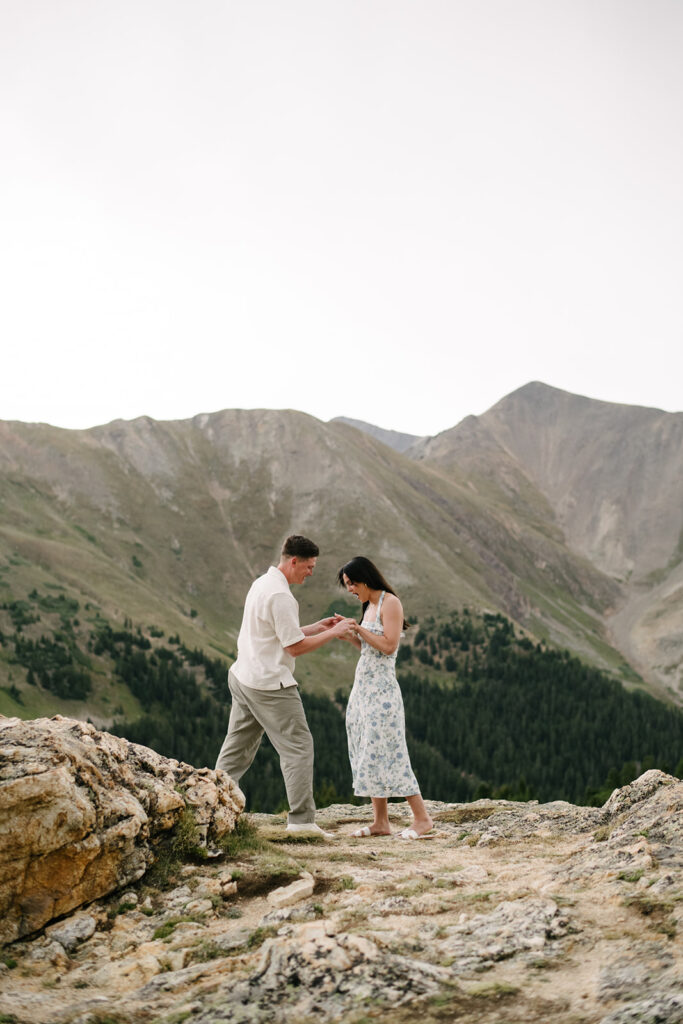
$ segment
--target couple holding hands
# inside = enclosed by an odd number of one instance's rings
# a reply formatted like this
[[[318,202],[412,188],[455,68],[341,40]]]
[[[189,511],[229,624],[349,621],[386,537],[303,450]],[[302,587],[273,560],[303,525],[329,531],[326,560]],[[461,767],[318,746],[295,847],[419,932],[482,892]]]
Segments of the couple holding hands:
[[[372,797],[373,823],[352,833],[356,837],[391,834],[388,815],[388,797],[405,797],[413,814],[412,826],[399,833],[400,839],[430,838],[433,825],[412,770],[406,744],[403,703],[394,668],[401,632],[406,627],[401,602],[369,558],[355,557],[338,571],[339,583],[363,604],[361,622],[335,614],[303,628],[299,623],[299,605],[289,589],[291,584],[301,584],[313,573],[319,551],[315,542],[296,534],[285,541],[277,568],[273,566],[253,583],[247,596],[238,641],[238,656],[228,675],[232,701],[228,730],[215,766],[223,770],[238,783],[253,761],[265,731],[277,751],[289,801],[287,832],[305,832],[333,838],[316,824],[313,791],[313,742],[294,675],[295,658],[340,637],[361,651],[347,708],[346,723],[355,795]]]

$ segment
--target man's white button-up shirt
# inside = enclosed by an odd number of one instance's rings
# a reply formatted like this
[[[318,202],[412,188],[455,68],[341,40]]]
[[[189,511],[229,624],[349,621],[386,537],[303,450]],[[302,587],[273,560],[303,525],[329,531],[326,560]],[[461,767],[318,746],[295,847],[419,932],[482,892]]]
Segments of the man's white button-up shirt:
[[[281,684],[285,686],[297,685],[293,675],[296,660],[284,649],[305,638],[299,623],[299,607],[282,572],[277,567],[271,566],[266,574],[254,581],[246,598],[242,623],[238,639],[238,657],[232,668],[233,673],[241,684],[261,690],[279,689]]]

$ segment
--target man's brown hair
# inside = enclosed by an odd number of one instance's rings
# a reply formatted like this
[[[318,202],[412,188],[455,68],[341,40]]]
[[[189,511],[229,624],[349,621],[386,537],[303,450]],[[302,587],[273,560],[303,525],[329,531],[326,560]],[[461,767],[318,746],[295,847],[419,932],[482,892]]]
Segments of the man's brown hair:
[[[312,540],[300,535],[291,535],[285,540],[282,551],[282,558],[288,558],[297,557],[302,559],[317,557],[319,554],[319,548]]]

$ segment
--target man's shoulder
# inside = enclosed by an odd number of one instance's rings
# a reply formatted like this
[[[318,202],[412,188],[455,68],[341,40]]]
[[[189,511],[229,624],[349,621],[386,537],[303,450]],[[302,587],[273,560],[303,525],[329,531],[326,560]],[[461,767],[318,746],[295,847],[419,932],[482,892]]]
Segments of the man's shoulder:
[[[250,590],[250,594],[262,596],[266,596],[282,594],[292,597],[288,584],[281,572],[272,566],[268,571],[256,579],[252,584]]]

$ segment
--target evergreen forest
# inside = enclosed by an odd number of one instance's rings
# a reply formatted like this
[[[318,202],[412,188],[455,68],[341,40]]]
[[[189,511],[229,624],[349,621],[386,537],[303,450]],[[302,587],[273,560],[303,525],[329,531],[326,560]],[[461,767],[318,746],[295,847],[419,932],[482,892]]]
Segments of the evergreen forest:
[[[431,618],[410,630],[412,637],[398,650],[397,669],[405,707],[408,744],[415,773],[424,797],[459,803],[483,797],[546,801],[561,799],[580,804],[601,804],[615,787],[626,783],[651,766],[683,776],[683,711],[658,701],[640,689],[630,690],[565,651],[532,642],[501,614],[476,614],[462,608],[441,619]],[[128,688],[142,708],[142,716],[127,719],[120,708],[109,731],[196,766],[213,766],[227,727],[230,705],[226,661],[185,646],[178,636],[164,637],[160,630],[135,628],[128,619],[121,630],[97,617],[83,645],[75,635],[77,601],[31,593],[26,600],[3,605],[11,616],[13,634],[0,634],[0,643],[25,671],[28,684],[79,702],[90,693],[92,657],[107,663],[112,676]],[[353,796],[344,720],[347,695],[338,691],[334,698],[301,692],[315,746],[315,796],[320,807],[336,802],[362,802]],[[240,782],[249,810],[277,812],[287,805],[276,753],[265,737],[252,767]],[[23,628],[40,620],[40,612],[59,613],[59,628],[50,634],[27,639]]]

